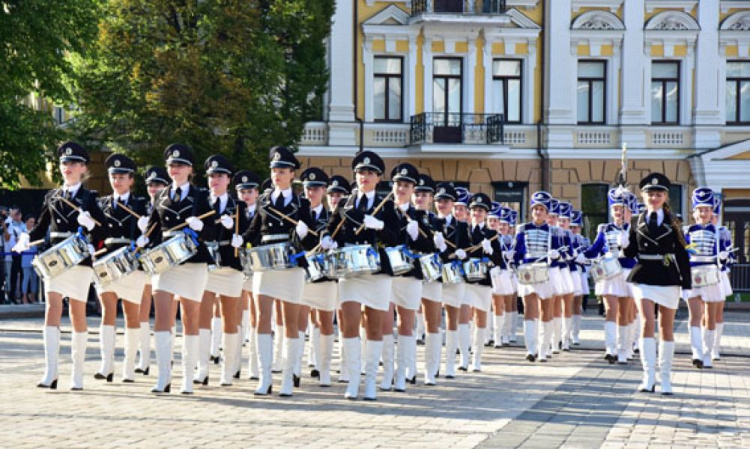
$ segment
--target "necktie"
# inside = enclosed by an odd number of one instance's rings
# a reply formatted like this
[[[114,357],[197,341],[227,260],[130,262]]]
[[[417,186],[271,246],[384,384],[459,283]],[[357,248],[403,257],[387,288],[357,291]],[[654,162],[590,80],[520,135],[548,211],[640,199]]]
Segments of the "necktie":
[[[180,202],[181,200],[182,192],[180,187],[178,187],[175,191],[173,199],[174,202]]]
[[[652,212],[649,217],[649,223],[648,225],[649,229],[649,233],[653,236],[657,233],[658,225],[658,217],[656,212]]]
[[[357,207],[360,212],[366,213],[368,209],[368,199],[366,195],[362,195],[359,199],[358,207]]]
[[[284,208],[284,196],[280,191],[275,201],[274,205],[277,210],[280,210]]]

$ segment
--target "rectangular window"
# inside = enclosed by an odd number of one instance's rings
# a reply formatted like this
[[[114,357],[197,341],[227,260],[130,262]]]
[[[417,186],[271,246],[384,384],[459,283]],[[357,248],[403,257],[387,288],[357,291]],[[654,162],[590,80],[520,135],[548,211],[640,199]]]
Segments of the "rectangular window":
[[[506,123],[521,123],[522,109],[522,61],[515,59],[497,59],[493,61],[493,90],[496,94],[496,98],[498,102],[498,110],[502,112]]]
[[[750,62],[740,61],[727,61],[726,80],[726,120],[727,124],[738,125],[746,125],[750,124]]]
[[[608,212],[608,196],[609,186],[606,184],[590,184],[581,186],[581,210],[584,215],[584,228],[581,233],[593,242],[595,240],[599,224],[606,223],[609,221]]]
[[[403,60],[399,57],[374,57],[374,115],[375,121],[381,121],[402,122],[402,72]]]
[[[651,100],[651,106],[652,124],[671,125],[679,124],[680,88],[680,62],[666,61],[658,61],[652,63]]]
[[[604,124],[606,119],[606,61],[579,61],[578,66],[577,105],[577,120],[579,124]]]
[[[681,219],[683,223],[687,223],[689,221],[688,218],[683,215],[683,186],[676,184],[671,184],[669,192],[669,203],[672,213],[677,216]]]

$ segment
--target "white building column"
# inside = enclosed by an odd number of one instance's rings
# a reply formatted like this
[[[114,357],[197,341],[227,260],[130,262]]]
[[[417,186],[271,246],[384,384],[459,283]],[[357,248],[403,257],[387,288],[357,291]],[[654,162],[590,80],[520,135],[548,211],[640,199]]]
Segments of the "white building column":
[[[571,53],[571,38],[570,34],[571,14],[571,0],[555,0],[548,3],[546,21],[549,27],[545,34],[547,67],[544,85],[548,101],[546,113],[546,118],[549,125],[548,142],[550,149],[569,148],[573,146],[572,131],[575,120],[572,107],[575,101],[575,80],[573,79],[575,66],[575,58]],[[563,127],[559,125],[569,125]]]
[[[362,47],[362,54],[364,69],[364,90],[365,122],[374,122],[374,109],[373,105],[374,101],[374,57],[372,51],[372,37],[365,37]]]
[[[329,145],[355,145],[355,128],[353,124],[355,116],[354,105],[354,82],[353,77],[355,60],[353,62],[354,44],[353,13],[353,2],[337,1],[335,13],[332,22],[331,35],[336,37],[330,40],[330,58],[329,62],[330,74],[329,88],[330,98],[328,120],[329,118]]]
[[[719,46],[719,29],[720,7],[718,2],[698,2],[698,19],[701,30],[698,36],[696,44],[695,73],[695,106],[693,120],[695,126],[695,140],[694,144],[696,148],[715,148],[720,146],[720,127],[724,122],[721,105],[725,98],[719,95],[719,85],[724,78],[720,77],[724,60],[717,50]]]
[[[483,52],[484,84],[484,110],[486,114],[495,114],[502,113],[501,109],[497,100],[497,93],[492,90],[492,86],[493,72],[492,74],[493,60],[492,49],[493,43],[485,37],[484,40]]]
[[[423,89],[424,89],[423,95],[424,101],[424,112],[429,113],[433,112],[433,94],[432,90],[433,76],[433,72],[432,39],[425,36],[423,44],[422,59],[424,79]]]
[[[417,34],[413,34],[409,36],[409,46],[406,78],[408,87],[404,97],[408,99],[408,107],[405,119],[404,120],[409,123],[411,117],[416,115],[416,87],[417,65]]]
[[[624,2],[623,18],[626,31],[623,36],[622,51],[621,97],[620,124],[624,125],[621,130],[621,139],[633,148],[646,148],[646,137],[642,127],[626,125],[650,125],[649,106],[648,102],[650,91],[650,48],[644,48],[644,0],[629,0]]]
[[[467,99],[464,112],[471,114],[475,112],[475,79],[474,77],[477,58],[476,39],[470,39],[468,41],[467,70],[464,72],[469,76],[464,76],[463,83],[465,84],[464,91]]]

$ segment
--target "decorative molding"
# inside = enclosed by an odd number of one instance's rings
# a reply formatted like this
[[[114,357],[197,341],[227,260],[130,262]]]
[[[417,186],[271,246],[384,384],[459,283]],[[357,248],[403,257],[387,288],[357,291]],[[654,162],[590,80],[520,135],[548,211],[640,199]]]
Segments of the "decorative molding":
[[[523,7],[528,10],[536,8],[540,0],[507,0],[506,2],[507,6],[512,7]]]
[[[750,1],[744,0],[721,0],[721,6],[720,10],[722,14],[726,14],[728,12],[733,9],[746,9],[750,8]]]
[[[572,0],[572,11],[575,13],[579,12],[582,8],[597,7],[602,7],[609,8],[610,13],[615,13],[619,9],[623,2],[623,0]]]
[[[407,25],[409,21],[409,14],[400,8],[394,5],[389,5],[362,23],[363,26],[372,25]]]
[[[599,10],[595,10],[586,12],[578,16],[573,22],[571,26],[571,30],[600,30],[611,31],[620,30],[624,31],[625,27],[621,20],[613,13]]]
[[[724,19],[724,20],[720,25],[720,30],[725,31],[750,31],[750,11],[741,11],[733,14]]]
[[[675,11],[664,11],[653,16],[645,25],[645,30],[668,31],[699,31],[700,27],[694,18],[685,12]]]
[[[653,12],[655,9],[672,8],[678,8],[683,10],[683,12],[687,13],[691,12],[698,3],[698,0],[646,0],[646,12],[649,13]]]
[[[541,26],[529,18],[524,14],[515,8],[511,8],[506,11],[505,15],[509,17],[512,23],[519,27],[519,28],[535,30],[541,30]]]

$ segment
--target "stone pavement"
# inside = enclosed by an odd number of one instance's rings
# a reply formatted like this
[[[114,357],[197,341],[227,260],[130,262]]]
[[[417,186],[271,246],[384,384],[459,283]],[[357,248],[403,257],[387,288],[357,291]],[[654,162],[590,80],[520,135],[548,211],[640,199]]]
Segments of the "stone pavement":
[[[690,364],[685,322],[677,324],[678,350],[673,378],[675,397],[634,393],[640,378],[640,362],[634,361],[625,368],[602,361],[602,319],[589,314],[584,321],[583,344],[578,350],[556,356],[547,364],[525,362],[522,348],[486,349],[483,373],[460,373],[455,380],[439,379],[439,387],[409,386],[407,393],[380,392],[376,402],[343,400],[344,384],[320,389],[305,372],[302,385],[293,398],[257,398],[251,395],[256,383],[244,380],[227,389],[217,387],[218,367],[212,364],[211,385],[196,388],[196,394],[189,398],[176,393],[157,396],[149,393],[156,377],[138,377],[136,384],[120,384],[122,333],[117,338],[116,381],[110,384],[91,378],[99,363],[96,319],[92,317],[84,391],[75,393],[68,391],[70,369],[68,324],[63,325],[59,390],[53,391],[34,388],[44,369],[40,319],[0,320],[0,389],[3,399],[0,447],[165,447],[284,447],[327,448],[339,443],[348,448],[463,447],[581,447],[750,447],[750,314],[729,313],[726,321],[723,357],[712,370],[695,370]],[[175,362],[175,384],[179,385],[180,366]]]

